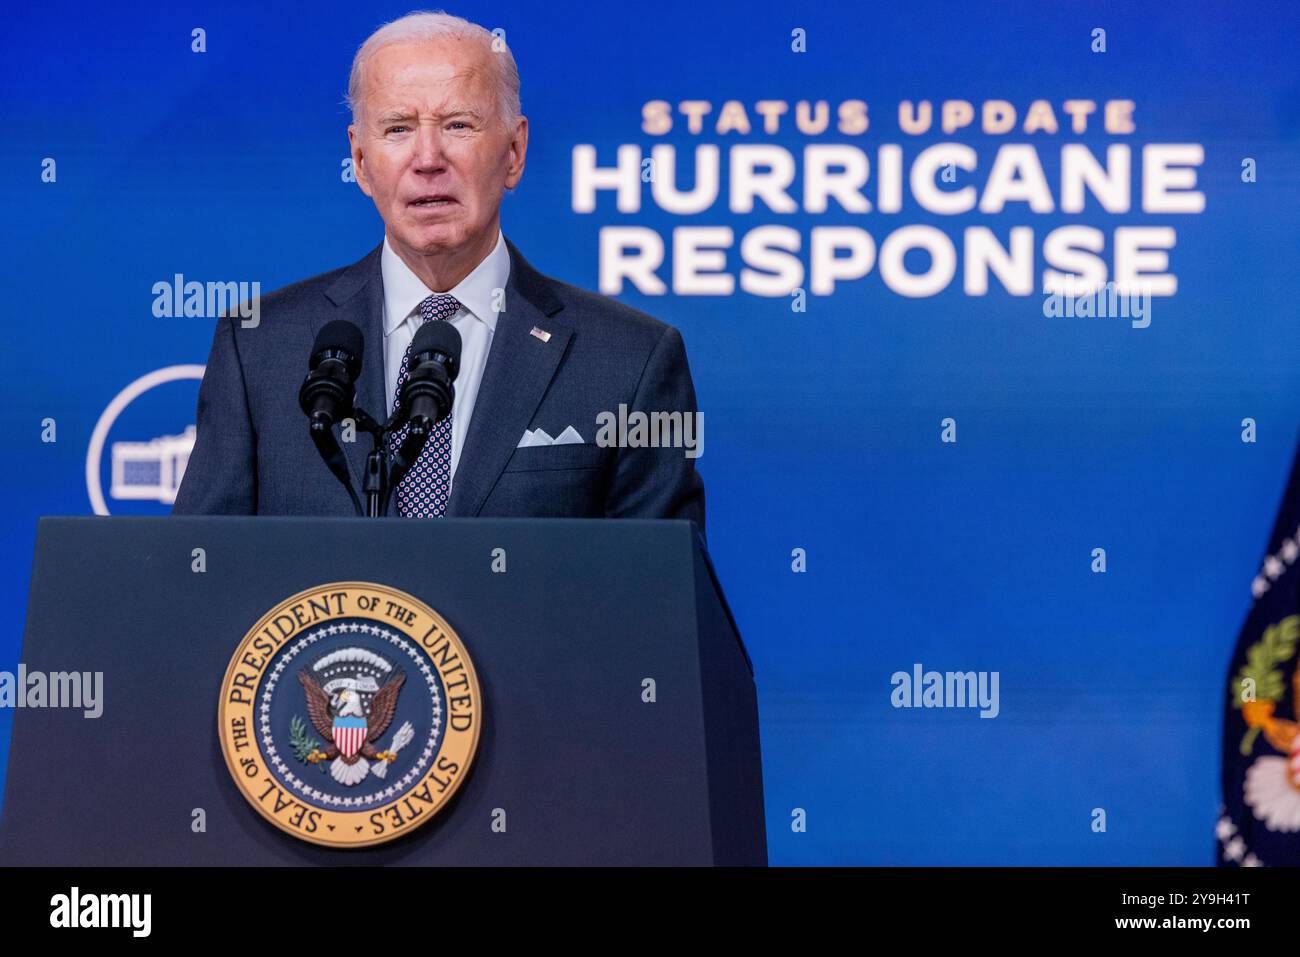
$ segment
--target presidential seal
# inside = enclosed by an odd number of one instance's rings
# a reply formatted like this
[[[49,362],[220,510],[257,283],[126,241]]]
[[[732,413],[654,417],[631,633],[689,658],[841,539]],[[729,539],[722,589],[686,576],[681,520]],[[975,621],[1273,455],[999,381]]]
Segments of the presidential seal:
[[[460,638],[437,613],[410,595],[372,582],[342,582],[318,586],[290,597],[271,610],[249,630],[234,653],[223,682],[218,712],[219,734],[227,766],[242,794],[262,816],[293,837],[329,847],[350,848],[386,843],[424,824],[445,806],[465,778],[475,754],[482,717],[481,695],[473,665]]]

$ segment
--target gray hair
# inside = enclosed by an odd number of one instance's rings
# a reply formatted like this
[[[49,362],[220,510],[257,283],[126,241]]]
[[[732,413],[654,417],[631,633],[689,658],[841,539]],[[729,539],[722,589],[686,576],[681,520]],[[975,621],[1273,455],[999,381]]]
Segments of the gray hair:
[[[359,110],[364,68],[370,57],[382,47],[398,42],[416,42],[442,38],[451,38],[486,43],[494,55],[498,118],[505,129],[512,130],[521,116],[520,80],[516,61],[503,38],[473,22],[439,11],[417,11],[385,24],[369,36],[358,49],[351,67],[346,102],[355,123]]]

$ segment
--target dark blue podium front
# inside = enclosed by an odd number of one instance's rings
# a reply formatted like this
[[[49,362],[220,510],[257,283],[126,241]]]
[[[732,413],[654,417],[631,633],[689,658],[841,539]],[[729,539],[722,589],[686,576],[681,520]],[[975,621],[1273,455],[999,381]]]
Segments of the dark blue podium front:
[[[68,707],[16,710],[0,827],[0,863],[30,865],[571,864],[766,864],[756,693],[749,662],[694,528],[687,522],[495,519],[172,518],[45,518],[39,524],[22,660],[28,671],[103,672],[103,715],[94,719]],[[406,592],[440,612],[467,647],[481,683],[484,716],[474,766],[448,806],[427,824],[387,845],[341,851],[300,842],[261,818],[237,790],[220,751],[216,722],[219,688],[234,649],[260,616],[292,594],[335,581],[373,581]],[[202,548],[207,570],[193,571],[195,549]],[[645,679],[653,679],[654,702],[642,699]],[[205,828],[194,831],[195,809],[202,809]]]

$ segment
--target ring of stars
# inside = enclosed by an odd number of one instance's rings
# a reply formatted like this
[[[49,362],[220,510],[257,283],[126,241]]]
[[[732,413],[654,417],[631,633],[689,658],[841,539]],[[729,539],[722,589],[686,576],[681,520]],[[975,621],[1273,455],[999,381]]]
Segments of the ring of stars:
[[[266,682],[259,711],[259,729],[264,757],[278,773],[283,781],[300,793],[318,803],[334,807],[362,810],[368,805],[380,803],[391,799],[419,778],[435,753],[434,744],[440,736],[442,719],[442,699],[437,674],[423,655],[402,635],[381,626],[353,622],[319,627],[307,633],[282,652]],[[278,681],[292,660],[323,638],[346,633],[369,634],[387,641],[405,653],[423,678],[431,696],[431,733],[416,763],[401,779],[378,791],[359,797],[343,797],[323,792],[298,778],[278,753],[271,731],[270,722],[271,701]]]

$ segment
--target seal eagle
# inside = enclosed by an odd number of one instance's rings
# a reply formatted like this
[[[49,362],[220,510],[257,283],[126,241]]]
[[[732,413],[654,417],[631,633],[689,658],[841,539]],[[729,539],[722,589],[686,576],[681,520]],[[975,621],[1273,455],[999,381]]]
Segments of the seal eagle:
[[[309,717],[318,734],[328,743],[324,750],[314,749],[305,759],[314,764],[323,760],[332,761],[330,771],[335,780],[348,786],[363,780],[371,769],[367,759],[390,762],[396,758],[396,752],[377,750],[375,746],[390,724],[395,714],[398,695],[406,678],[399,670],[371,697],[369,714],[365,713],[361,695],[355,690],[346,688],[331,697],[307,668],[298,671],[298,678],[304,689]]]

